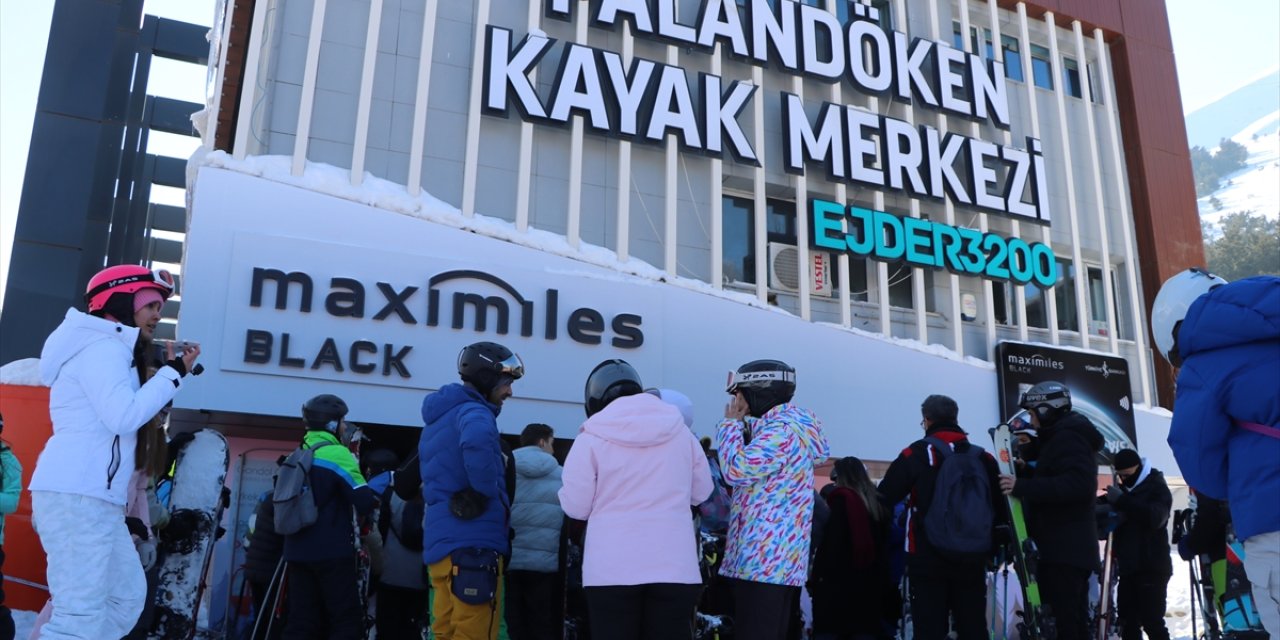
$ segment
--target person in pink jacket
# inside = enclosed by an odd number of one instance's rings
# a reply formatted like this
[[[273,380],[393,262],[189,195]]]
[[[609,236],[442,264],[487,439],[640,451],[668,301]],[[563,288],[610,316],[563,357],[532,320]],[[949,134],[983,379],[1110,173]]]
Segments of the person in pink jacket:
[[[706,501],[712,490],[710,471],[700,445],[676,407],[646,392],[635,369],[623,360],[602,361],[588,377],[585,389],[586,419],[565,461],[559,500],[567,517],[588,521],[585,540],[583,576],[593,636],[614,639],[686,640],[692,638],[694,613],[702,587],[698,563],[692,507]]]

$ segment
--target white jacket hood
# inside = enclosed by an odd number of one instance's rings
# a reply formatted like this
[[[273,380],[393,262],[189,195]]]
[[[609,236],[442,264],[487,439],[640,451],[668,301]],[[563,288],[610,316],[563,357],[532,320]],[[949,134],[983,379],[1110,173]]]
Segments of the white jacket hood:
[[[138,337],[139,329],[80,312],[74,308],[68,310],[63,321],[46,340],[42,350],[40,361],[40,372],[41,382],[46,386],[52,386],[65,364],[92,344],[106,340],[117,340],[124,345],[131,356]]]

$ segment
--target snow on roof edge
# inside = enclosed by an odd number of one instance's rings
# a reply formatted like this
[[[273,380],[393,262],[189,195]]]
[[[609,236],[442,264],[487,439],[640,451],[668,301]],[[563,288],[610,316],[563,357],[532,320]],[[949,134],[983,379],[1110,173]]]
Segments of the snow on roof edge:
[[[40,358],[26,358],[10,362],[0,367],[0,384],[15,386],[30,386],[34,387],[45,386],[41,381],[39,369]]]
[[[637,258],[620,261],[613,250],[583,242],[577,248],[570,245],[566,237],[552,232],[531,228],[521,232],[510,222],[478,213],[471,217],[463,216],[459,209],[423,190],[419,196],[410,195],[405,186],[365,173],[361,186],[351,185],[350,170],[326,164],[308,161],[302,174],[296,176],[291,173],[291,158],[287,156],[248,156],[239,160],[223,151],[199,148],[190,158],[188,171],[190,190],[195,188],[194,174],[203,166],[229,170],[316,192],[502,240],[611,270],[655,283],[663,283],[799,319],[796,315],[779,307],[762,303],[753,295],[716,288],[702,281],[669,274]],[[923,343],[915,339],[894,337],[832,323],[810,322],[815,325],[824,326],[987,370],[994,370],[994,363],[958,353],[944,345]]]

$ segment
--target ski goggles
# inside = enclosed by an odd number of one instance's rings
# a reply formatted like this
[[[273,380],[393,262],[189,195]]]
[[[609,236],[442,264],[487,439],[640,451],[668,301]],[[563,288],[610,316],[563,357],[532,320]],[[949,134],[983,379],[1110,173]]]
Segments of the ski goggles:
[[[521,378],[524,374],[524,366],[522,361],[517,354],[513,353],[511,356],[498,363],[495,367],[500,377],[504,376],[509,377],[513,380]]]
[[[762,386],[771,382],[783,382],[796,383],[796,375],[794,371],[775,370],[771,371],[741,372],[729,371],[726,387],[726,392],[730,394],[736,393],[740,387]]]

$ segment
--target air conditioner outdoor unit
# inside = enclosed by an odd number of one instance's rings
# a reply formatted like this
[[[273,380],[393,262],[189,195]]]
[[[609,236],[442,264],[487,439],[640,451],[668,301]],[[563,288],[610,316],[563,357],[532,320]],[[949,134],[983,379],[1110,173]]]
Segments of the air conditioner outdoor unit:
[[[780,243],[769,243],[769,284],[771,288],[781,291],[798,292],[800,284],[798,254],[797,246]],[[810,250],[809,255],[809,281],[811,295],[831,296],[833,292],[831,272],[834,267],[834,261],[830,253]]]

